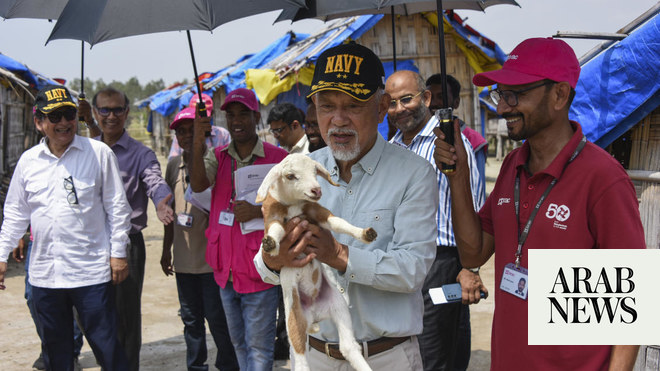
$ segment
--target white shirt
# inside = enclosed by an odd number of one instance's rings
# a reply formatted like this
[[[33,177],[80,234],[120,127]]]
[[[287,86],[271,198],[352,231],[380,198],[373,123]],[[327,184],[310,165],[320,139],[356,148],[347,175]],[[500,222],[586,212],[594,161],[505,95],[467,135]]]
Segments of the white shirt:
[[[30,285],[46,288],[73,288],[98,284],[111,281],[110,257],[122,258],[126,256],[131,209],[126,198],[115,155],[109,147],[103,143],[76,135],[72,142],[60,158],[52,154],[44,140],[24,153],[19,160],[13,175],[5,202],[4,219],[0,233],[0,261],[6,262],[9,254],[30,225],[33,237],[30,265]],[[76,200],[65,187],[65,178],[72,177],[78,204],[70,204],[69,200]]]
[[[310,152],[308,146],[309,148],[309,141],[307,137],[307,135],[303,135],[299,141],[288,151],[291,154],[297,153],[304,154],[309,154]]]

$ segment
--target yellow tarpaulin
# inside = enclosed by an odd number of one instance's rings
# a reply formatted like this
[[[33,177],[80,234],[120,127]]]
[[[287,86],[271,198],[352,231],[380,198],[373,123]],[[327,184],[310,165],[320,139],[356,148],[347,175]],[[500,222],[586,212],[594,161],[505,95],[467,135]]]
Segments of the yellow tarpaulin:
[[[281,93],[291,90],[296,83],[300,83],[309,86],[312,80],[314,68],[313,66],[306,66],[294,74],[287,75],[284,79],[280,79],[274,70],[270,69],[249,69],[245,71],[246,76],[245,79],[247,88],[254,89],[261,103],[267,105]]]
[[[503,66],[496,60],[488,56],[459,35],[448,22],[444,17],[443,19],[444,32],[452,37],[455,42],[467,58],[470,65],[476,73],[500,69]],[[437,28],[438,22],[437,13],[433,12],[428,12],[423,14],[426,19],[434,26]]]

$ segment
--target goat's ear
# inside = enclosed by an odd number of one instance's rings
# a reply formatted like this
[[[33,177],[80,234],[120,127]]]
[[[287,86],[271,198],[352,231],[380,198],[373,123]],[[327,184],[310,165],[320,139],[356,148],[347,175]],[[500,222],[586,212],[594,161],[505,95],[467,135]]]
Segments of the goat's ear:
[[[259,203],[263,202],[266,198],[268,191],[272,185],[281,175],[281,168],[278,164],[271,168],[271,169],[268,173],[264,179],[257,192],[257,196],[255,202]]]
[[[335,186],[339,186],[339,184],[338,184],[332,180],[330,173],[319,163],[315,161],[314,160],[317,174],[317,175],[322,177],[328,181],[331,185]]]

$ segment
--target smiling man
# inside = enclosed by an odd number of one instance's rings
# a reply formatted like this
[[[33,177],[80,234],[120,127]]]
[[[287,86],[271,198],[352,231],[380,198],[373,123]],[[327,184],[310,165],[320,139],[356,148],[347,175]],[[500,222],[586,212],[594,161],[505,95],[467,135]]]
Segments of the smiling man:
[[[495,307],[492,331],[491,370],[632,370],[639,347],[623,345],[604,345],[582,346],[570,345],[528,346],[528,304],[525,295],[516,294],[516,288],[500,286],[504,274],[523,278],[529,283],[527,274],[529,249],[608,249],[645,248],[644,233],[640,218],[635,189],[624,169],[612,156],[586,139],[579,123],[569,120],[568,114],[580,73],[580,65],[571,47],[562,40],[534,38],[525,40],[512,51],[501,69],[478,74],[472,79],[476,86],[499,85],[491,94],[499,114],[506,119],[510,139],[526,140],[522,147],[511,152],[504,160],[494,189],[478,214],[470,207],[469,178],[463,142],[456,140],[456,148],[447,145],[440,130],[436,130],[436,160],[456,166],[456,171],[449,175],[455,232],[462,263],[468,267],[480,266],[495,254]],[[458,119],[454,121],[455,132],[459,134]]]
[[[128,357],[131,371],[137,371],[139,367],[139,356],[141,345],[141,298],[145,269],[146,253],[144,240],[141,230],[147,226],[147,201],[151,199],[157,211],[157,217],[165,226],[173,221],[173,211],[169,205],[172,195],[171,191],[161,174],[160,164],[153,150],[131,137],[125,127],[129,111],[129,99],[124,93],[111,87],[107,87],[96,93],[92,101],[93,113],[103,134],[95,138],[102,141],[112,149],[117,158],[126,194],[132,209],[131,218],[130,244],[127,250],[129,269],[129,276],[117,289],[117,308],[119,316],[118,335]]]
[[[232,140],[228,145],[205,151],[205,132],[211,131],[210,118],[195,118],[192,157],[190,164],[191,187],[194,192],[201,192],[211,186],[213,196],[206,235],[208,239],[206,258],[213,271],[215,280],[219,286],[231,338],[241,370],[272,370],[274,357],[274,342],[276,330],[276,314],[278,303],[277,287],[263,282],[251,262],[258,251],[263,237],[263,230],[242,234],[240,223],[263,217],[260,206],[236,199],[237,192],[234,186],[234,173],[237,169],[251,165],[279,163],[288,154],[284,150],[261,140],[257,135],[256,128],[261,119],[257,98],[251,90],[240,88],[229,93],[221,108],[226,114],[227,124]]]
[[[433,159],[435,136],[432,131],[438,124],[438,119],[432,115],[429,107],[432,101],[432,96],[421,76],[413,71],[401,70],[393,73],[386,81],[385,90],[391,97],[388,110],[388,122],[399,130],[390,142],[406,148],[430,162],[435,171],[439,200],[437,216],[437,252],[435,260],[427,276],[422,291],[425,306],[424,321],[424,332],[418,337],[425,370],[465,370],[468,366],[470,355],[470,341],[469,304],[479,303],[481,291],[487,292],[476,269],[471,271],[462,267],[459,261],[451,214],[451,205],[447,178],[441,170],[441,164]],[[459,281],[462,287],[463,303],[454,303],[435,306],[429,294],[429,289]],[[461,134],[461,138],[466,146],[470,171],[470,189],[472,196],[474,210],[479,210],[485,201],[480,192],[480,177],[473,152],[466,137]]]
[[[126,370],[128,366],[125,354],[117,338],[117,322],[113,284],[120,284],[127,276],[126,248],[130,226],[130,207],[126,198],[116,158],[106,144],[76,135],[77,123],[77,109],[68,90],[62,86],[46,86],[36,96],[34,122],[37,129],[46,136],[40,143],[22,154],[13,174],[4,206],[4,218],[0,235],[0,289],[4,289],[4,277],[7,266],[7,256],[30,225],[34,239],[30,259],[29,281],[31,285],[37,325],[42,338],[46,368],[52,370],[73,370],[73,307],[77,310],[83,330],[102,367],[107,370]]]
[[[313,152],[319,149],[326,147],[326,144],[320,132],[316,112],[316,107],[313,101],[309,100],[305,117],[304,129],[309,142],[309,151]]]
[[[280,254],[274,257],[266,253],[256,255],[255,264],[266,282],[279,283],[277,272],[284,266],[302,266],[314,257],[325,264],[332,282],[349,304],[352,324],[357,341],[363,346],[367,361],[373,370],[422,370],[422,362],[417,337],[422,332],[424,307],[421,289],[435,255],[437,230],[435,224],[438,196],[434,173],[430,164],[412,152],[386,142],[378,132],[378,125],[384,118],[391,98],[384,90],[384,71],[380,59],[368,48],[352,42],[328,49],[318,56],[310,94],[316,106],[319,129],[328,146],[309,155],[327,168],[338,187],[320,179],[323,196],[319,202],[334,214],[361,228],[373,227],[379,236],[373,243],[366,244],[295,218],[287,225],[287,234],[280,243]],[[338,329],[330,319],[319,323],[321,330],[308,338],[308,359],[312,370],[342,370],[351,368],[338,350]],[[308,254],[304,260],[298,258],[301,253]]]

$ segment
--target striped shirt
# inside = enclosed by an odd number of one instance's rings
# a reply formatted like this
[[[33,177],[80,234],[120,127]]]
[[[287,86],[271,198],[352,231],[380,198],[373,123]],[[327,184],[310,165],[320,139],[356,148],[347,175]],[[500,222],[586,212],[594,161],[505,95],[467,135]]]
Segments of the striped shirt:
[[[438,125],[437,117],[433,116],[426,125],[413,139],[409,146],[403,143],[403,135],[400,130],[389,142],[404,147],[429,161],[435,170],[438,183],[439,197],[438,211],[436,215],[436,221],[438,233],[437,242],[437,246],[456,246],[456,242],[453,230],[451,211],[451,202],[447,177],[437,167],[433,155],[435,147],[434,142],[436,137],[432,130]],[[468,164],[471,173],[470,182],[474,208],[477,212],[485,202],[485,194],[476,163],[475,155],[469,142],[465,136],[461,134],[462,139],[468,156]]]

